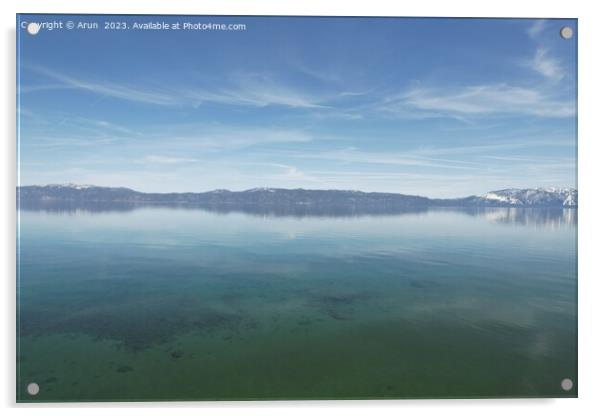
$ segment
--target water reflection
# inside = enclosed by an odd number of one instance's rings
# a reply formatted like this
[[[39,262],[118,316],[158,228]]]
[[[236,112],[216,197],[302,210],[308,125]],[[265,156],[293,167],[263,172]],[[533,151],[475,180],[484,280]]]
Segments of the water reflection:
[[[508,224],[531,226],[542,226],[548,228],[557,228],[563,226],[577,226],[578,209],[548,208],[481,208],[474,208],[458,209],[457,211],[481,218],[489,222]]]
[[[383,206],[357,207],[347,205],[333,204],[310,205],[304,204],[295,205],[287,204],[280,205],[276,204],[257,205],[253,204],[204,204],[152,203],[154,204],[123,202],[92,202],[70,201],[31,201],[23,200],[18,208],[25,211],[43,211],[49,213],[65,214],[83,212],[95,213],[114,212],[125,212],[143,208],[170,208],[184,210],[200,210],[220,214],[241,213],[258,216],[287,217],[355,217],[369,215],[392,215],[425,213],[430,209],[426,206],[400,207]]]
[[[494,223],[553,228],[568,226],[575,227],[578,221],[578,210],[573,208],[519,208],[467,207],[432,208],[426,207],[386,207],[363,209],[352,207],[335,205],[323,206],[297,205],[299,206],[281,205],[258,206],[254,205],[204,205],[182,204],[139,204],[127,202],[88,202],[66,201],[22,201],[19,208],[24,211],[40,211],[57,215],[96,214],[114,212],[128,212],[145,208],[169,208],[177,210],[196,210],[225,215],[233,213],[241,213],[254,216],[269,217],[351,217],[374,216],[412,215],[436,212],[451,212],[468,215]]]

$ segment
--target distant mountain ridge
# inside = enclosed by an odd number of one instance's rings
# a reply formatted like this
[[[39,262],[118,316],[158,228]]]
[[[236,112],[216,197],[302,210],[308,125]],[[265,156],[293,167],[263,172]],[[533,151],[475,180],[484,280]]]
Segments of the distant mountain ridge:
[[[19,201],[29,203],[61,202],[78,203],[95,203],[168,204],[181,204],[222,206],[285,206],[342,207],[373,211],[402,208],[447,206],[452,207],[537,207],[576,208],[578,204],[578,191],[572,188],[553,188],[507,189],[488,192],[479,196],[471,196],[462,198],[436,199],[421,196],[392,193],[354,191],[348,190],[321,190],[266,188],[255,188],[243,191],[232,191],[220,189],[212,191],[196,193],[191,192],[179,193],[145,193],[122,187],[105,187],[90,185],[68,184],[57,184],[41,186],[36,185],[17,187]]]

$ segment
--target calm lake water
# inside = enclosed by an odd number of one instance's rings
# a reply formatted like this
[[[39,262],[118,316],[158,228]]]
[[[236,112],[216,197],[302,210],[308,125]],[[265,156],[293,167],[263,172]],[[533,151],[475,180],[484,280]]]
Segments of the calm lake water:
[[[19,401],[162,400],[481,397],[576,397],[577,387],[577,211],[527,209],[435,210],[383,216],[298,216],[211,212],[199,209],[145,207],[129,210],[24,210],[20,211],[17,393]],[[31,381],[41,385],[38,396],[27,396],[26,387]],[[576,383],[568,393],[559,386],[565,377]]]

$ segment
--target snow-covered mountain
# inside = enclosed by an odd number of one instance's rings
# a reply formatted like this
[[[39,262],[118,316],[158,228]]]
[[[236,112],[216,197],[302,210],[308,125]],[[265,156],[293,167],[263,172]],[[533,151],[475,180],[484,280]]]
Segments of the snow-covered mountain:
[[[98,187],[94,185],[82,184],[66,183],[68,184],[51,184],[47,185],[47,188],[64,189],[73,189],[80,190]]]
[[[576,208],[578,204],[577,189],[567,188],[507,189],[488,192],[483,195],[452,199],[433,199],[425,197],[392,193],[367,192],[344,190],[315,190],[299,189],[255,188],[244,191],[230,191],[222,189],[198,193],[145,193],[126,188],[101,187],[89,185],[64,184],[66,185],[24,186],[18,188],[19,201],[62,201],[90,203],[95,202],[122,202],[141,204],[147,203],[246,206],[301,206],[337,207],[378,212],[385,210],[412,207],[478,207],[482,206],[497,207],[533,207]]]
[[[577,207],[578,195],[577,190],[570,188],[537,188],[533,189],[507,189],[488,192],[476,198],[483,205],[499,205],[522,206],[526,207],[531,206],[542,206]]]

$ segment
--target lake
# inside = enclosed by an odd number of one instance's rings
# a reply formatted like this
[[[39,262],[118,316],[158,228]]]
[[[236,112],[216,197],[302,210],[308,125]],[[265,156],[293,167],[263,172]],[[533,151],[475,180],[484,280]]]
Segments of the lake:
[[[18,330],[17,395],[19,401],[91,401],[424,398],[467,397],[577,397],[577,209],[522,209],[518,208],[436,209],[387,215],[300,215],[224,212],[182,207],[143,207],[116,209],[104,206],[98,209],[23,209],[19,212],[18,267]],[[33,381],[41,386],[38,396],[27,396],[26,386]],[[567,392],[559,387],[563,378],[573,379],[574,388]]]

